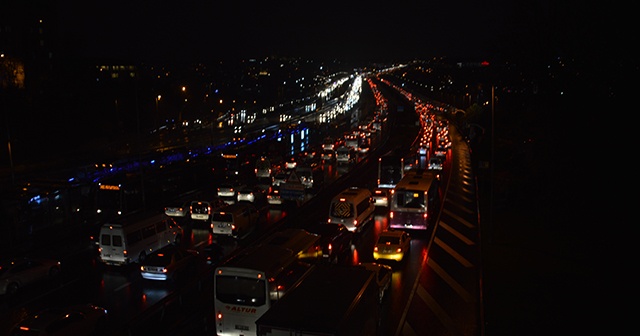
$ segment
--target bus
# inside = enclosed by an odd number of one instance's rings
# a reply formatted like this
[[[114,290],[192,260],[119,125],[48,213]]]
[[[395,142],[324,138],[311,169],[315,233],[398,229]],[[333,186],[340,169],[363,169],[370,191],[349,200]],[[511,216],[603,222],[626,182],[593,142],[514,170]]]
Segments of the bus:
[[[426,230],[429,226],[432,217],[436,214],[437,208],[440,202],[439,176],[436,172],[424,170],[411,170],[406,172],[404,176],[396,185],[392,191],[392,195],[389,207],[389,228],[404,229]]]
[[[102,262],[108,265],[125,265],[142,261],[146,258],[147,255],[161,248],[171,244],[179,244],[183,236],[183,230],[174,220],[163,212],[157,213],[137,213],[130,215],[117,218],[106,223],[101,226],[99,236],[99,256]]]
[[[216,268],[214,275],[214,306],[216,331],[217,335],[232,336],[230,335],[241,336],[256,335],[256,320],[271,308],[273,304],[286,295],[287,291],[295,286],[305,274],[313,268],[312,264],[301,261],[296,252],[286,247],[275,244],[259,244],[247,248],[228,259]]]
[[[144,200],[142,176],[135,174],[120,173],[113,176],[101,179],[96,182],[94,200],[95,208],[95,212],[99,219],[99,222],[103,223],[111,219],[128,213],[143,207]]]

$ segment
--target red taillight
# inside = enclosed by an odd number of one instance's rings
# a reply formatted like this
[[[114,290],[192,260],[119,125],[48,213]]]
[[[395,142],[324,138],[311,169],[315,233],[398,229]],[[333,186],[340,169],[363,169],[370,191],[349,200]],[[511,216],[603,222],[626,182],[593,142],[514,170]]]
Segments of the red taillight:
[[[218,320],[219,319],[222,319],[222,313],[220,312],[218,312],[216,316]]]
[[[397,248],[396,252],[398,253],[402,252],[402,248]]]
[[[328,244],[328,249],[331,250],[332,250],[332,244]]]
[[[376,252],[378,251],[378,247],[376,245],[374,248],[375,253]]]
[[[389,216],[391,220],[394,216],[394,213],[392,211],[388,213],[390,214],[389,215]]]

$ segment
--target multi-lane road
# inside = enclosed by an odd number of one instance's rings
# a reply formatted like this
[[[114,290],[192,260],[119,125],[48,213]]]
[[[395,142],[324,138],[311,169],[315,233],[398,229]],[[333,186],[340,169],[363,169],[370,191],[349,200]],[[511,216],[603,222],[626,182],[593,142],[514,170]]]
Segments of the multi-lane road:
[[[381,335],[481,335],[483,322],[481,293],[479,235],[476,190],[468,146],[454,125],[450,125],[451,148],[448,152],[444,166],[442,190],[443,196],[442,208],[437,219],[427,232],[411,232],[413,238],[409,258],[401,263],[392,265],[394,269],[389,299],[384,302],[382,308]],[[215,334],[212,325],[212,266],[202,266],[198,273],[180,286],[171,286],[142,280],[136,267],[115,269],[101,265],[92,247],[84,243],[74,244],[80,238],[62,234],[60,238],[53,239],[49,256],[63,259],[63,277],[55,283],[37,287],[16,298],[2,300],[0,328],[2,333],[21,316],[45,307],[84,302],[93,303],[108,308],[111,322],[108,328],[110,334]],[[183,223],[187,233],[185,243],[196,247],[216,241],[226,255],[258,239],[267,231],[290,226],[301,227],[326,220],[330,198],[348,186],[375,187],[377,157],[390,150],[408,156],[415,149],[411,146],[419,133],[418,118],[410,102],[387,86],[384,91],[390,100],[388,121],[385,125],[380,145],[347,169],[332,164],[318,165],[325,177],[325,184],[301,207],[272,208],[267,211],[259,230],[242,241],[216,239],[206,228],[187,221]],[[372,261],[373,244],[379,232],[387,226],[388,217],[385,209],[378,209],[374,220],[357,238],[349,263]],[[315,141],[319,142],[327,134],[317,134]],[[344,129],[334,129],[339,137]],[[398,104],[409,108],[397,109]]]

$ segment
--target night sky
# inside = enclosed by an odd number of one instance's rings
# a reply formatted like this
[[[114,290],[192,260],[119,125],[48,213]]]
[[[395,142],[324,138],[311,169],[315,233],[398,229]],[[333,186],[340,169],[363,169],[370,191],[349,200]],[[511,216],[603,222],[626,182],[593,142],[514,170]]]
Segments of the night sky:
[[[576,7],[573,2],[539,1],[520,3],[504,0],[482,1],[389,1],[363,2],[357,5],[344,1],[159,1],[116,1],[101,2],[59,2],[58,9],[61,42],[64,52],[75,56],[154,61],[193,60],[278,56],[371,60],[422,59],[439,56],[475,59],[479,58],[520,56],[535,57],[555,53],[580,53],[586,43],[607,42],[606,34],[596,32],[601,23],[609,21],[598,8]]]

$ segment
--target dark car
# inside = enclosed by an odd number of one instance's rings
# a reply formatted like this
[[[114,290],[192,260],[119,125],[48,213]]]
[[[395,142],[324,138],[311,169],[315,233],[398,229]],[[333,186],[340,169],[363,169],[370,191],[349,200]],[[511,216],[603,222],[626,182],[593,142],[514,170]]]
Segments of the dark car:
[[[198,252],[193,250],[188,250],[176,245],[172,244],[157,250],[145,258],[140,267],[142,279],[177,282],[183,273],[194,270],[197,265],[198,257]]]
[[[318,234],[321,238],[319,243],[322,247],[322,259],[331,263],[338,263],[341,257],[344,257],[352,251],[352,245],[353,233],[347,229],[347,227],[339,223],[326,223],[322,222],[310,227],[307,230],[312,233]]]
[[[0,261],[0,295],[5,295],[9,296],[14,295],[23,287],[29,286],[33,284],[40,283],[56,278],[60,274],[61,268],[61,262],[55,259],[37,258],[25,258],[16,258],[3,261]]]
[[[107,335],[107,324],[108,314],[107,310],[101,307],[90,304],[78,304],[60,308],[48,308],[26,317],[19,323],[13,327],[9,335],[14,336],[22,336],[71,335],[76,336],[103,335]]]

